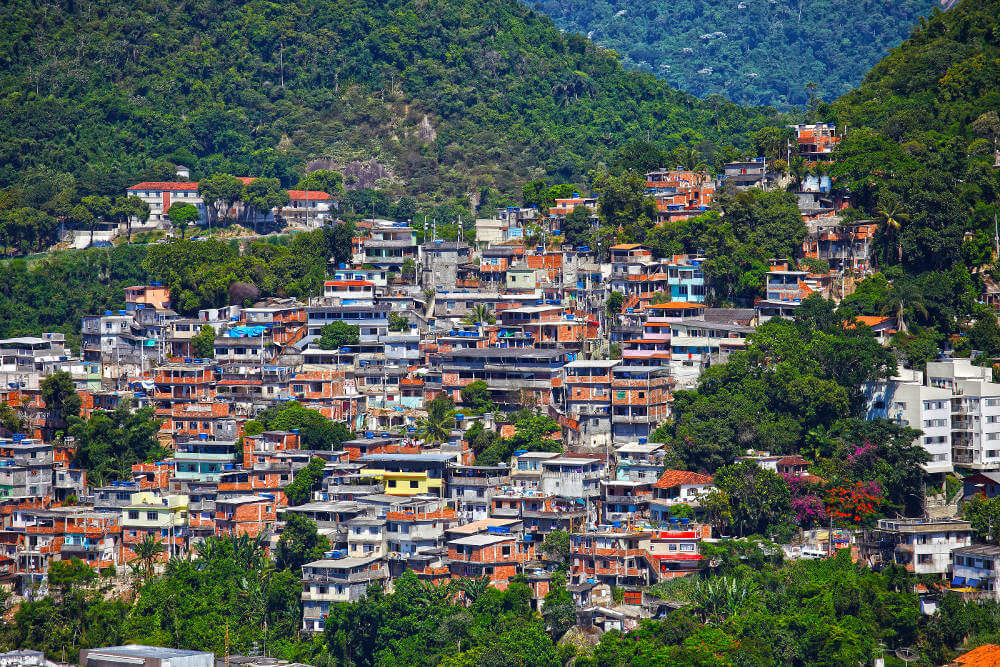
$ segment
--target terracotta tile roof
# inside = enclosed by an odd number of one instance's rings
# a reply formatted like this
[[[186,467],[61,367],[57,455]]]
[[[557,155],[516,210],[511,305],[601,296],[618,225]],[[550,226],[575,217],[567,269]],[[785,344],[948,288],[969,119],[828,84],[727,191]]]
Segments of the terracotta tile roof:
[[[992,667],[1000,664],[1000,645],[987,644],[972,650],[956,658],[953,664],[963,667]]]
[[[798,455],[791,455],[780,458],[777,462],[777,465],[810,465],[810,462]]]
[[[302,190],[287,190],[291,200],[330,200],[333,198],[327,193],[322,191]]]
[[[174,182],[157,182],[141,182],[125,189],[128,191],[138,190],[161,191],[197,191],[200,183],[196,181]],[[237,177],[245,186],[257,179],[256,177]]]
[[[891,322],[894,318],[890,316],[856,316],[856,321],[869,327],[873,327],[882,324]]]
[[[641,244],[634,243],[632,244],[618,244],[613,246],[608,249],[610,250],[628,250],[635,249],[641,247]]]
[[[129,187],[127,191],[137,190],[160,191],[198,191],[198,182],[142,182]]]
[[[653,486],[659,488],[671,488],[684,485],[711,484],[713,480],[712,476],[687,471],[675,470],[665,470],[659,479]]]

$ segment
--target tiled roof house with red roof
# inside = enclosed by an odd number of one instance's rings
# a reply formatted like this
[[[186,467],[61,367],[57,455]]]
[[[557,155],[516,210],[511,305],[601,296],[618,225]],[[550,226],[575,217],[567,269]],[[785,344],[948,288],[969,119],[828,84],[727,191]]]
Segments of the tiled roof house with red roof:
[[[654,524],[667,525],[672,514],[671,509],[681,504],[686,504],[693,507],[699,505],[701,498],[714,490],[712,476],[688,471],[674,470],[665,470],[653,487],[653,497],[650,503],[650,519]]]
[[[206,209],[199,190],[199,182],[195,181],[169,182],[159,181],[148,181],[135,184],[126,189],[126,195],[139,197],[150,206],[149,222],[154,225],[168,221],[167,211],[175,203],[188,203],[197,207],[201,215],[201,221],[205,221]],[[281,216],[290,223],[316,226],[324,223],[329,216],[329,211],[335,207],[337,203],[330,194],[321,191],[303,190],[289,190],[290,202],[280,210]],[[255,177],[237,177],[245,186],[255,181]]]

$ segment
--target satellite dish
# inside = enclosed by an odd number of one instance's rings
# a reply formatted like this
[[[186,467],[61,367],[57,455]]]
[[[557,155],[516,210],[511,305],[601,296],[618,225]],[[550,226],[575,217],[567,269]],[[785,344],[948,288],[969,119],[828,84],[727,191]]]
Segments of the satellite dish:
[[[920,657],[917,651],[908,647],[902,647],[895,650],[896,657],[908,664],[917,661]]]

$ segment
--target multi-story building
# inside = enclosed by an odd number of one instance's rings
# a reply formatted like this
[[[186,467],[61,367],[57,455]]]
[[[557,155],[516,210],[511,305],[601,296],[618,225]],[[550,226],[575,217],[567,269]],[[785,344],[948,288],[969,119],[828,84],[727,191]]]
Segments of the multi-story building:
[[[590,458],[567,455],[546,459],[541,462],[542,470],[540,489],[543,494],[571,498],[593,499],[599,497],[601,493],[600,481],[606,476],[607,469],[606,460],[599,458]]]
[[[922,372],[901,368],[899,374],[891,379],[867,384],[863,389],[867,402],[867,419],[885,418],[900,425],[919,429],[918,443],[928,452],[929,460],[923,467],[929,473],[945,473],[953,470],[952,419],[952,403],[953,391],[951,387],[924,386]],[[963,464],[974,462],[973,448],[964,446],[954,452],[961,457]],[[957,413],[956,423],[962,427],[974,425],[973,415]],[[973,406],[968,402],[964,402],[964,410],[970,410]],[[962,443],[975,444],[975,439],[964,439]],[[963,409],[963,403],[960,397],[956,408]],[[983,453],[980,449],[980,462]]]
[[[377,557],[357,558],[344,557],[343,551],[333,551],[328,553],[330,557],[308,563],[302,566],[303,586],[302,600],[303,612],[303,631],[319,632],[323,630],[330,605],[342,602],[356,602],[366,595],[368,586],[385,582],[389,576],[388,569],[383,560]]]
[[[445,492],[444,486],[445,470],[448,463],[455,461],[456,456],[452,454],[431,453],[411,454],[367,454],[357,460],[367,466],[359,472],[362,477],[368,477],[376,479],[385,484],[385,494],[392,496],[404,496],[431,495],[444,498]]]
[[[652,486],[655,480],[638,481],[617,479],[618,480],[601,480],[601,523],[618,528],[633,522],[643,522],[649,517],[649,505],[652,498]]]
[[[121,521],[123,549],[123,562],[128,563],[135,559],[133,546],[150,536],[164,547],[159,559],[165,561],[173,556],[185,553],[187,549],[188,521],[188,495],[175,495],[161,496],[154,492],[140,491],[132,495],[130,504],[123,508]]]
[[[827,218],[809,224],[809,232],[803,241],[803,256],[821,259],[828,262],[832,270],[865,274],[871,270],[870,246],[878,225],[871,221],[842,222],[838,219],[831,220]]]
[[[201,219],[205,221],[207,214],[204,202],[200,195],[197,182],[142,182],[126,188],[126,195],[138,197],[150,206],[150,222],[169,222],[167,212],[173,203],[183,203],[190,204],[196,207],[201,215]]]
[[[795,130],[798,155],[804,158],[808,162],[829,162],[833,160],[833,154],[841,139],[838,135],[836,124],[828,123],[817,123],[813,124],[800,124],[788,126]]]
[[[207,481],[218,481],[225,470],[233,468],[239,459],[236,441],[216,440],[209,440],[206,433],[204,437],[178,442],[174,454],[176,465],[175,475],[177,479],[184,480]]]
[[[614,468],[613,479],[625,481],[654,482],[658,480],[663,469],[663,462],[665,454],[665,446],[660,443],[652,443],[639,441],[620,446],[614,450],[613,464]]]
[[[155,386],[153,396],[158,409],[170,410],[174,406],[209,401],[215,397],[215,384],[217,377],[216,371],[211,365],[203,363],[193,363],[193,359],[182,363],[171,363],[160,366],[155,369],[153,380]]]
[[[392,306],[380,303],[374,305],[352,304],[343,304],[337,299],[326,299],[321,297],[310,300],[310,305],[306,309],[307,316],[308,336],[319,338],[322,327],[338,320],[359,328],[359,341],[363,343],[368,342],[377,342],[380,337],[388,334],[388,317]]]
[[[471,258],[471,252],[469,247],[465,242],[435,240],[420,247],[422,257],[420,283],[426,288],[434,289],[440,292],[449,291],[456,289],[459,266],[468,263]]]
[[[508,470],[506,466],[474,466],[457,465],[446,468],[446,481],[447,497],[454,502],[457,515],[465,521],[475,521],[486,519],[489,515],[491,498],[508,479]]]
[[[544,494],[531,490],[519,491],[510,490],[495,494],[491,502],[490,518],[519,519],[523,522],[523,532],[537,542],[543,539],[545,535],[554,530],[574,531],[581,528],[588,515],[589,510],[575,499]]]
[[[387,554],[387,519],[380,517],[362,515],[345,522],[347,533],[347,555],[352,558],[368,558],[372,557],[385,558]]]
[[[656,427],[669,417],[674,381],[666,367],[635,365],[633,361],[628,365],[616,365],[611,370],[611,388],[612,438],[615,443],[632,442],[649,438]]]
[[[275,522],[277,505],[273,497],[254,495],[241,495],[227,498],[217,498],[215,502],[215,525],[216,535],[235,537],[246,535],[253,537],[263,534]]]
[[[713,364],[725,363],[733,352],[745,349],[747,336],[753,332],[754,328],[740,324],[706,320],[704,316],[670,323],[670,373],[680,387],[692,388],[703,370]]]
[[[640,532],[607,530],[599,532],[576,533],[571,535],[570,548],[571,553],[570,580],[574,583],[580,583],[589,579],[614,587],[630,586],[646,586],[652,583],[649,566],[646,559],[651,532]]]
[[[691,523],[685,518],[669,522],[669,527],[652,532],[648,546],[649,560],[656,575],[661,579],[680,577],[700,569],[703,565],[701,551],[702,542],[711,538],[711,525]]]
[[[988,366],[974,366],[967,358],[927,363],[926,377],[929,387],[951,391],[950,410],[950,427],[952,462],[956,465],[975,470],[1000,470],[1000,383],[993,382],[992,368]],[[929,426],[922,423],[918,428]]]
[[[331,213],[338,204],[329,193],[310,190],[287,190],[291,201],[280,209],[279,214],[287,223],[313,228],[322,226],[331,220]]]
[[[438,355],[436,362],[442,373],[442,389],[456,401],[461,400],[461,388],[477,380],[484,380],[489,386],[493,400],[499,405],[520,407],[524,405],[546,406],[558,404],[562,391],[562,368],[567,359],[567,351],[555,348],[486,348],[482,349],[464,349]]]
[[[443,546],[446,529],[459,524],[456,511],[441,501],[415,501],[411,503],[397,505],[385,513],[388,557],[391,561],[405,560],[414,554],[423,553]]]
[[[516,452],[511,460],[510,469],[510,481],[512,486],[519,491],[540,489],[543,469],[542,463],[546,460],[560,456],[554,452]]]
[[[585,447],[601,447],[609,445],[612,440],[612,369],[621,364],[621,360],[576,360],[563,366],[564,406],[566,415],[576,427],[567,430],[569,445],[577,445]]]
[[[454,539],[447,542],[449,571],[453,578],[466,577],[475,578],[487,576],[492,586],[501,590],[505,590],[513,577],[523,569],[524,564],[535,558],[535,545],[533,541],[526,541],[510,533],[506,527],[497,526],[490,528],[487,532]]]
[[[896,564],[915,574],[930,574],[945,576],[952,568],[952,551],[961,547],[969,547],[972,543],[972,531],[970,522],[961,520],[932,520],[909,518],[895,519],[879,519],[874,529],[864,531],[859,554],[871,565],[883,565]]]
[[[406,223],[380,223],[373,227],[370,238],[364,241],[364,263],[373,265],[381,269],[399,273],[405,260],[410,259],[416,262],[419,256],[416,231]]]

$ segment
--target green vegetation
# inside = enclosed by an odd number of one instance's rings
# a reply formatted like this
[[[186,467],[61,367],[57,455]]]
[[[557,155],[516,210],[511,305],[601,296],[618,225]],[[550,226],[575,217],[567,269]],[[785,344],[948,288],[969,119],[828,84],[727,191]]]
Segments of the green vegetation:
[[[287,431],[298,430],[301,442],[301,448],[317,450],[338,450],[342,442],[356,437],[344,423],[329,420],[319,411],[307,408],[297,401],[291,401],[276,404],[259,413],[255,418],[247,423],[244,431],[246,435],[254,435],[273,430]]]
[[[82,406],[82,400],[76,392],[72,377],[68,372],[61,371],[46,377],[41,384],[41,396],[47,408],[56,414],[59,419],[65,423],[69,423],[70,419],[79,417],[80,410]]]
[[[476,380],[462,388],[460,392],[463,406],[471,408],[475,413],[480,414],[491,412],[496,408],[491,398],[488,383],[482,380]]]
[[[191,345],[194,352],[197,357],[205,359],[210,359],[214,357],[214,351],[215,329],[210,325],[203,325],[199,333],[191,339]]]
[[[508,462],[516,450],[562,452],[562,442],[560,438],[553,439],[551,435],[560,432],[560,425],[551,416],[536,414],[529,410],[523,409],[511,417],[516,430],[513,436],[505,439],[495,438],[476,456],[476,465],[495,465],[501,462]]]
[[[317,344],[320,349],[329,350],[338,350],[343,347],[349,345],[357,345],[359,341],[359,327],[342,321],[338,321],[325,325],[320,329],[320,337]]]
[[[323,477],[325,461],[315,456],[306,467],[298,471],[290,484],[284,490],[290,505],[297,506],[311,501],[313,491],[318,489]]]
[[[734,303],[752,303],[754,298],[762,296],[766,273],[769,269],[768,260],[778,258],[791,260],[801,254],[801,245],[807,231],[798,209],[794,195],[780,191],[768,192],[749,190],[733,195],[722,192],[713,203],[713,208],[725,210],[724,218],[717,210],[679,222],[650,229],[645,241],[657,256],[666,257],[674,254],[703,252],[705,257],[704,271],[711,280],[712,299],[719,304]]]
[[[738,103],[804,107],[815,98],[831,100],[851,90],[888,49],[900,43],[920,17],[930,14],[934,0],[909,0],[889,4],[875,0],[846,3],[824,0],[805,3],[791,0],[751,0],[722,3],[705,0],[686,0],[680,4],[654,0],[637,5],[623,0],[536,0],[530,4],[553,17],[560,28],[587,35],[595,42],[619,53],[625,66],[657,74],[675,87],[699,96],[722,95]]]
[[[184,163],[195,180],[221,173],[277,178],[287,188],[302,180],[307,160],[316,158],[345,175],[345,185],[360,195],[345,201],[346,210],[416,219],[425,214],[442,222],[471,218],[469,192],[485,207],[513,202],[523,183],[544,173],[565,179],[581,177],[611,146],[645,132],[670,146],[698,140],[731,142],[763,120],[762,113],[717,100],[702,103],[648,74],[625,71],[615,56],[577,35],[561,33],[548,18],[511,0],[424,2],[397,0],[388,3],[302,0],[277,5],[210,0],[193,7],[161,2],[76,6],[55,13],[21,0],[3,5],[0,17],[6,29],[0,47],[0,106],[5,121],[0,129],[0,187],[19,184],[45,168],[60,176],[72,175],[74,195],[118,195],[131,182],[172,178],[172,164]],[[402,184],[424,202],[418,207],[402,197]]]
[[[429,445],[433,446],[442,444],[450,439],[452,430],[456,427],[456,416],[455,403],[446,395],[440,394],[425,404],[427,416],[420,419],[417,423],[417,430],[420,437]]]
[[[284,525],[275,555],[276,567],[281,570],[286,569],[300,573],[302,565],[322,558],[331,545],[326,537],[318,534],[315,522],[302,514],[290,512],[285,514]]]
[[[867,328],[845,328],[840,321],[825,322],[821,312],[809,317],[808,311],[833,307],[829,302],[814,298],[802,306],[803,316],[795,322],[774,319],[763,324],[749,338],[746,350],[732,354],[728,362],[704,370],[696,390],[675,392],[674,419],[659,429],[656,435],[672,445],[681,465],[712,471],[751,448],[791,454],[799,452],[808,437],[840,420],[859,416],[864,403],[859,389],[863,383],[884,377],[895,371],[896,363],[890,351],[882,347]]]
[[[77,450],[73,462],[74,466],[87,470],[90,483],[96,485],[117,481],[132,479],[131,466],[138,463],[160,460],[170,455],[160,444],[157,437],[162,420],[156,419],[153,406],[135,409],[129,400],[124,400],[112,411],[95,410],[87,420],[72,416],[68,418],[69,426],[67,433],[76,439]]]

